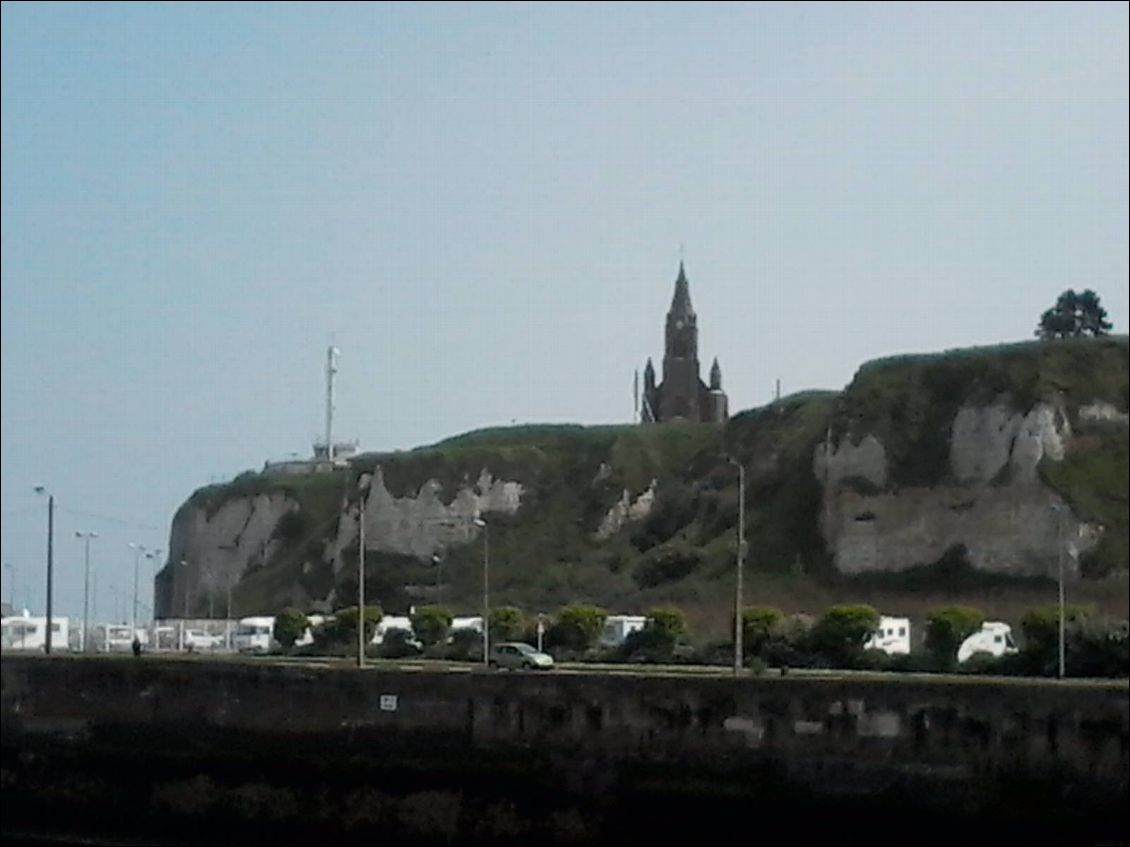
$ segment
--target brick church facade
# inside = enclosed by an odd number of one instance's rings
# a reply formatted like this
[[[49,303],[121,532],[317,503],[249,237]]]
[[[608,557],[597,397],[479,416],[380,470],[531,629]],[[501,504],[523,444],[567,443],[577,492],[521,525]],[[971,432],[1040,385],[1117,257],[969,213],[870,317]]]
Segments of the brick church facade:
[[[685,422],[722,423],[728,419],[728,399],[722,388],[721,370],[717,358],[713,360],[708,385],[701,380],[698,356],[698,336],[697,319],[690,300],[689,284],[681,261],[673,299],[666,318],[663,381],[657,386],[655,370],[649,357],[645,369],[640,418],[643,423]]]

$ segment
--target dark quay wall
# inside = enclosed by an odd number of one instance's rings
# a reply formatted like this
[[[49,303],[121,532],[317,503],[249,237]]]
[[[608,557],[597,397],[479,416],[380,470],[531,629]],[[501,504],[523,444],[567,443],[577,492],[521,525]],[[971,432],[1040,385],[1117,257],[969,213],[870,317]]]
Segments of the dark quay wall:
[[[696,843],[1015,843],[1127,843],[1128,683],[877,675],[728,677],[555,671],[544,674],[387,666],[367,668],[283,662],[114,657],[3,657],[2,680],[4,843],[98,843],[130,838],[154,843],[673,844]]]

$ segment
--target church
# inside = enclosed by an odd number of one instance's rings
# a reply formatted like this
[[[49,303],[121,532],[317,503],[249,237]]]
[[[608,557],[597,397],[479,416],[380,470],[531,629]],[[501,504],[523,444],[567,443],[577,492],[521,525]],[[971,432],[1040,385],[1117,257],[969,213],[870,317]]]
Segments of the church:
[[[687,422],[722,423],[728,419],[728,399],[722,388],[721,370],[717,358],[713,360],[708,386],[701,381],[698,355],[698,332],[696,316],[691,303],[689,284],[681,261],[673,298],[666,320],[662,383],[655,385],[656,374],[650,357],[646,363],[640,418],[643,423]]]

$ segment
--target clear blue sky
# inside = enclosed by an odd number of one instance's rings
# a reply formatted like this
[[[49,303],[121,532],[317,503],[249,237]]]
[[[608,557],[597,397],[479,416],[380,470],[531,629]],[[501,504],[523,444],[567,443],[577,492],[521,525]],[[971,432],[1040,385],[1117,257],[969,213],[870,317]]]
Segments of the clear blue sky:
[[[369,449],[405,449],[474,428],[518,422],[625,422],[632,416],[632,371],[662,353],[662,324],[684,244],[704,371],[717,354],[734,411],[766,403],[779,377],[784,392],[845,386],[860,363],[879,356],[1029,339],[1039,315],[1066,287],[1098,290],[1118,333],[1128,331],[1128,4],[357,5],[4,4],[2,25],[2,480],[4,595],[42,611],[46,505],[31,489],[41,483],[57,494],[57,610],[78,615],[82,601],[80,529],[93,530],[100,619],[133,590],[131,541],[166,549],[172,512],[198,486],[308,449],[322,426],[324,350],[332,334],[341,350],[337,432]]]

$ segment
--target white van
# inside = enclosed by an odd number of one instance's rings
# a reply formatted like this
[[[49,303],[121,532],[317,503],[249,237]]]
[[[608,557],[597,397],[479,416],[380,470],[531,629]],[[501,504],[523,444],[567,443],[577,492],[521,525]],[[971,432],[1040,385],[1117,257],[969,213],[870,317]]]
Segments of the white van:
[[[880,650],[890,655],[908,655],[911,651],[911,628],[909,618],[881,616],[878,628],[867,640],[864,644],[864,649],[870,650],[875,649]]]
[[[1010,625],[1002,622],[983,622],[981,630],[966,638],[958,649],[957,657],[958,663],[963,663],[977,653],[987,653],[995,657],[1017,653],[1018,649],[1013,640]]]
[[[610,615],[605,618],[603,629],[599,639],[600,645],[604,647],[616,647],[622,644],[631,633],[645,628],[647,621],[647,616],[631,615]]]
[[[278,646],[274,639],[273,635],[275,620],[274,616],[253,616],[240,619],[233,637],[233,648],[240,653],[267,653]]]
[[[5,617],[0,622],[1,635],[0,644],[5,649],[28,650],[44,650],[46,642],[46,618],[22,615]],[[53,616],[51,629],[52,633],[52,649],[58,651],[67,651],[69,647],[69,633],[68,618]]]

